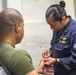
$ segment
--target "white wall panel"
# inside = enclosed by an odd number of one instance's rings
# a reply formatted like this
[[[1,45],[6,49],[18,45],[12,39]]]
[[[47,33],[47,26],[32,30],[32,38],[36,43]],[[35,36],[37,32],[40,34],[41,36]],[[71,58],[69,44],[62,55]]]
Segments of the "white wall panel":
[[[2,0],[0,0],[0,11],[2,11]]]
[[[37,22],[45,20],[44,16],[45,18],[45,12],[49,5],[50,5],[55,2],[51,0],[23,0],[23,15],[24,13],[25,22]]]
[[[22,0],[7,0],[7,8],[14,8],[18,10],[18,11],[22,13]]]
[[[69,0],[65,0],[66,4],[66,8],[67,14],[71,15],[73,19],[75,19],[75,15],[74,4],[74,0],[70,0],[69,2]]]

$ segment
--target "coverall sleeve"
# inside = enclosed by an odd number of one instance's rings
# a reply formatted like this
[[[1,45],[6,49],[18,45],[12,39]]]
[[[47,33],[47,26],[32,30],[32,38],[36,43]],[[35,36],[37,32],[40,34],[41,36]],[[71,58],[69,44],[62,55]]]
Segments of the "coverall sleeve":
[[[76,34],[75,34],[71,36],[70,39],[71,45],[70,43],[71,47],[71,51],[70,49],[71,55],[69,57],[63,58],[59,58],[60,62],[58,62],[66,68],[66,69],[70,70],[76,67]]]

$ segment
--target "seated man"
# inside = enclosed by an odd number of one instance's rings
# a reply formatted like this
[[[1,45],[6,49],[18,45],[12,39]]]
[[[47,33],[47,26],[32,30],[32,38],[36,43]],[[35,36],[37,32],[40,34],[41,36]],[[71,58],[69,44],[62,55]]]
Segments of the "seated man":
[[[9,70],[12,75],[38,75],[38,73],[45,73],[45,70],[44,65],[42,60],[41,63],[35,68],[34,68],[31,57],[30,56],[26,51],[14,48],[16,47],[14,46],[18,43],[20,43],[23,37],[24,31],[24,21],[22,15],[16,10],[12,8],[6,8],[8,9],[3,9],[5,10],[1,11],[0,16],[0,62]]]

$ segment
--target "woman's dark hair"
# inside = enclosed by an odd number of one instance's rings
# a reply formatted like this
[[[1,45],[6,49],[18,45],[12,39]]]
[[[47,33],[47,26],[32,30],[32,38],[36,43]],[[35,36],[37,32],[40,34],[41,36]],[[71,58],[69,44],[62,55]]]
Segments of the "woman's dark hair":
[[[45,16],[47,18],[51,17],[53,20],[54,21],[62,21],[62,17],[64,16],[67,17],[66,12],[65,8],[64,10],[65,6],[65,2],[64,1],[60,1],[59,4],[55,4],[50,6],[47,10]]]

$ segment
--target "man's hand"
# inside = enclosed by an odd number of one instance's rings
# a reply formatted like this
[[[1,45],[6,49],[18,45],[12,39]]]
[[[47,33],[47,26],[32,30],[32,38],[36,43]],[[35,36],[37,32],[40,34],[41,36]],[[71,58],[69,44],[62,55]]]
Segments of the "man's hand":
[[[40,64],[36,67],[36,71],[41,74],[45,74],[46,73],[46,69],[44,65],[44,61],[42,60],[40,60]]]
[[[43,59],[39,62],[41,63],[37,66],[36,71],[41,74],[52,75],[54,73],[54,69],[53,66],[49,65],[50,66],[44,65],[44,60]]]
[[[54,69],[53,65],[48,65],[50,66],[45,65],[46,67],[46,75],[53,75],[54,71]]]

